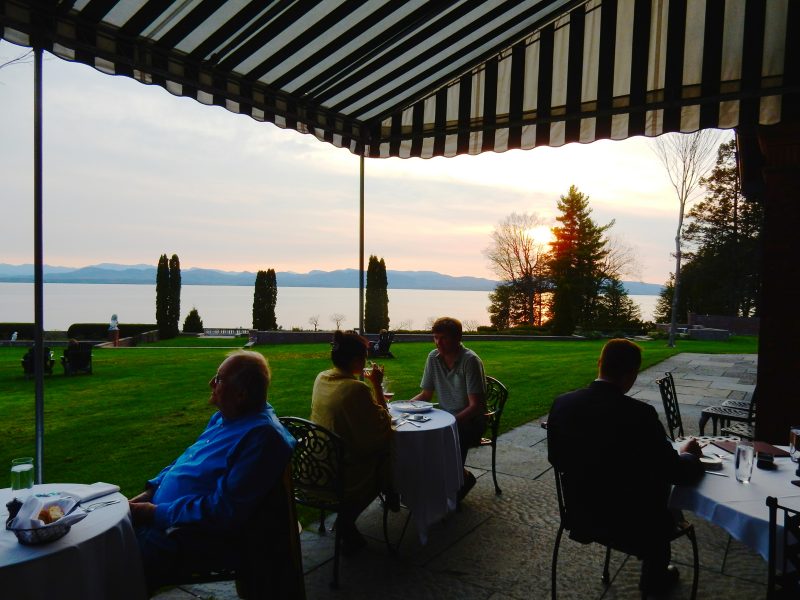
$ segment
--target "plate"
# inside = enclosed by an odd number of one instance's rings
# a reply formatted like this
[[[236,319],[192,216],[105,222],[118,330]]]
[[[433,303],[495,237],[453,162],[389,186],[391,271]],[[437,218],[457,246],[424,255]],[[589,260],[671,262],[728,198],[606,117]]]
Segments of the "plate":
[[[428,412],[433,408],[433,404],[429,402],[419,401],[398,401],[390,404],[390,407],[401,412],[416,413]]]
[[[722,461],[719,457],[703,455],[700,459],[700,461],[704,469],[709,470],[721,470],[723,465]]]

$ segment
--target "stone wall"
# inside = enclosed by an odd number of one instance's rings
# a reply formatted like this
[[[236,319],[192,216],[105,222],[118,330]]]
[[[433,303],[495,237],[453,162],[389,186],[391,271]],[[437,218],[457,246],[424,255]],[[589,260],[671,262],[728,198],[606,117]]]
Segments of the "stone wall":
[[[693,313],[689,313],[689,326],[694,327],[698,326],[715,329],[724,329],[739,335],[759,335],[759,317],[753,317],[748,318],[717,315],[702,315]]]

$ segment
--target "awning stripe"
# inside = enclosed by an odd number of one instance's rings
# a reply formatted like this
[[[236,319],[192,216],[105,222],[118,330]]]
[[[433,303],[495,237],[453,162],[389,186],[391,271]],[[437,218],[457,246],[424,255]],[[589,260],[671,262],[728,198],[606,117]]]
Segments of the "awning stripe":
[[[374,0],[368,3],[345,0],[92,0],[88,2],[0,0],[0,35],[15,44],[38,45],[63,58],[164,87],[170,92],[303,132],[367,156],[425,157],[523,148],[714,127],[767,125],[800,116],[799,1],[789,0],[456,0],[447,3],[418,0]]]

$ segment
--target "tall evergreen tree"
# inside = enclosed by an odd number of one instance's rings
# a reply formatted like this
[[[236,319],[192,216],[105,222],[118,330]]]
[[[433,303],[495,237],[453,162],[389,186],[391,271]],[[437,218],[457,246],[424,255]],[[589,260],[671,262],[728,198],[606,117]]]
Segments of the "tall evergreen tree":
[[[553,333],[560,335],[571,335],[578,326],[591,328],[596,317],[600,288],[608,276],[604,268],[605,260],[609,252],[604,234],[615,222],[600,226],[592,220],[589,205],[589,197],[578,191],[577,187],[573,185],[566,196],[561,196],[557,206],[561,214],[555,218],[561,224],[552,230],[556,240],[551,243],[550,275],[555,287],[552,298],[551,312],[553,316],[551,323]]]
[[[170,337],[169,314],[170,293],[169,276],[169,264],[166,254],[162,254],[159,259],[157,268],[156,281],[156,321],[158,328],[160,337],[165,339]]]
[[[693,312],[747,317],[756,314],[760,283],[760,237],[763,219],[763,209],[759,203],[746,201],[741,195],[735,153],[735,140],[719,145],[716,163],[709,176],[699,182],[706,190],[706,196],[691,208],[687,216],[689,222],[684,233],[684,240],[697,246],[695,250],[686,254],[687,260],[682,287],[691,300],[686,307]]]
[[[378,279],[379,290],[380,324],[379,330],[383,329],[388,330],[390,322],[389,315],[388,279],[385,261],[382,257],[379,262]]]
[[[620,281],[612,278],[607,280],[601,287],[601,293],[598,305],[598,313],[596,323],[596,328],[608,332],[616,332],[640,327],[641,313],[639,308],[631,299]]]
[[[180,314],[180,308],[181,282],[180,262],[177,254],[173,254],[169,261],[169,291],[168,320],[171,337],[175,337],[179,334]]]
[[[267,310],[267,299],[268,295],[267,286],[267,272],[260,269],[257,273],[255,282],[252,314],[253,320],[253,329],[262,331],[268,329]]]
[[[371,254],[368,263],[366,282],[364,316],[364,332],[377,333],[389,327],[388,304],[388,282],[385,261]]]
[[[272,330],[277,330],[278,328],[276,317],[277,294],[278,292],[276,274],[275,269],[269,268],[266,273],[266,319],[267,329]]]

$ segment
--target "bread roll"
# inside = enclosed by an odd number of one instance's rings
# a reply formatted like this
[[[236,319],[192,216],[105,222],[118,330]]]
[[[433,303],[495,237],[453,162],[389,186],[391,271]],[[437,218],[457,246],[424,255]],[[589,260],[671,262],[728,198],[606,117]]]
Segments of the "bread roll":
[[[38,518],[44,522],[45,524],[49,524],[59,519],[64,516],[63,510],[57,505],[53,505],[40,511]]]

